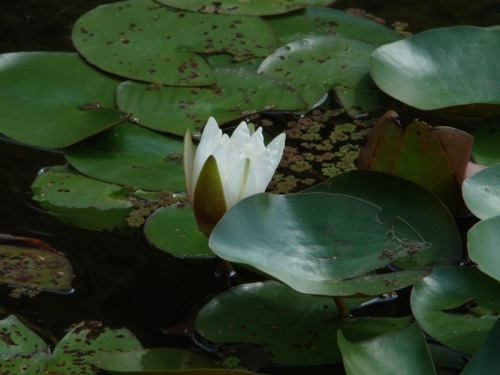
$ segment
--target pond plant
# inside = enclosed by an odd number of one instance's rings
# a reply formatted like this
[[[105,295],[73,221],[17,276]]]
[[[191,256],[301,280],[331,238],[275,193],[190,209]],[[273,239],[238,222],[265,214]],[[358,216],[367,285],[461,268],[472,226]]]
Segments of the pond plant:
[[[308,373],[303,366],[349,374],[494,374],[499,367],[500,312],[500,72],[497,61],[500,50],[500,28],[460,26],[432,29],[413,35],[402,34],[373,20],[334,9],[331,0],[226,1],[128,0],[101,5],[80,17],[72,28],[72,41],[77,52],[20,52],[0,54],[0,132],[13,141],[36,148],[61,152],[66,163],[41,169],[31,186],[35,204],[68,225],[91,231],[144,234],[143,239],[156,249],[187,261],[210,262],[226,287],[197,300],[194,314],[179,326],[191,343],[182,347],[148,347],[128,327],[92,319],[77,321],[52,343],[40,336],[35,323],[7,313],[0,322],[0,373],[5,374],[232,374],[273,373],[283,367],[295,373]],[[65,255],[39,239],[2,235],[0,239],[0,283],[10,285],[12,298],[36,298],[41,293],[72,293],[74,269]],[[163,327],[166,332],[178,332],[178,327]],[[463,221],[474,223],[458,230]]]

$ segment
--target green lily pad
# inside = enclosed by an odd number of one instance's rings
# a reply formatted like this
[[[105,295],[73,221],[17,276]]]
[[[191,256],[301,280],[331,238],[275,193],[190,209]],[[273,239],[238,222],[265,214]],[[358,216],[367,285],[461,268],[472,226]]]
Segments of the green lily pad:
[[[182,158],[183,143],[181,139],[165,136],[133,124],[125,123],[85,142],[65,150],[65,157],[71,165],[81,173],[102,181],[148,190],[159,191],[182,191],[184,187],[184,176]]]
[[[498,318],[498,311],[500,311],[500,285],[497,280],[492,279],[474,267],[464,266],[452,266],[435,269],[432,274],[415,284],[411,296],[411,307],[415,318],[425,332],[443,344],[455,350],[471,355],[475,353]]]
[[[166,85],[183,86],[211,85],[216,83],[210,67],[200,54],[223,53],[230,53],[236,61],[258,56],[267,56],[276,46],[276,38],[268,24],[258,17],[222,16],[181,11],[160,5],[152,0],[129,0],[99,6],[79,18],[73,27],[72,40],[77,50],[91,63],[102,69],[127,78]]]
[[[460,234],[453,216],[440,200],[426,189],[412,182],[384,173],[370,171],[354,170],[336,176],[305,191],[306,192],[319,192],[350,195],[374,203],[382,208],[382,215],[389,217],[397,216],[404,220],[426,239],[432,245],[405,259],[399,259],[395,264],[406,269],[418,267],[457,264],[461,261],[463,248]]]
[[[211,116],[215,117],[220,124],[245,117],[252,113],[273,109],[295,111],[305,110],[306,104],[298,93],[293,91],[285,84],[245,69],[215,69],[214,74],[219,83],[215,86],[207,88],[167,87],[153,89],[148,85],[130,81],[122,83],[119,87],[117,93],[117,105],[123,110],[131,113],[143,125],[152,129],[171,133],[183,137],[188,127],[193,133],[202,128]]]
[[[500,147],[497,146],[500,144],[500,123],[498,120],[479,124],[481,125],[476,126],[472,132],[474,138],[474,142],[472,150],[472,158],[475,163],[488,166],[493,164],[500,163]]]
[[[82,175],[61,166],[46,169],[36,177],[32,185],[33,199],[39,203],[43,208],[63,222],[81,228],[95,230],[127,229],[126,218],[132,210],[132,205],[127,197],[127,192],[120,186],[99,181]]]
[[[481,219],[487,219],[495,216],[500,215],[500,163],[491,166],[473,175],[469,178],[465,180],[462,186],[462,191],[465,202],[467,206],[474,215]]]
[[[343,361],[347,375],[360,375],[371,374],[402,375],[406,374],[411,375],[429,375],[436,374],[430,354],[422,331],[414,323],[400,330],[388,333],[368,340],[357,342],[351,342],[345,338],[341,330],[339,330],[338,337],[338,343],[342,353]]]
[[[52,359],[47,367],[47,371],[54,373],[61,373],[67,375],[94,374],[97,368],[93,363],[94,356],[100,352],[105,351],[109,352],[116,351],[129,351],[143,349],[140,343],[137,339],[128,329],[122,328],[113,329],[106,326],[100,321],[85,321],[78,324],[69,331],[59,342],[54,349]]]
[[[178,257],[209,258],[216,257],[208,246],[208,240],[199,230],[192,209],[187,205],[174,205],[169,207],[158,210],[148,218],[145,224],[144,231],[146,238],[151,244],[159,249]]]
[[[65,256],[46,243],[40,240],[29,238],[18,237],[7,235],[0,235],[0,283],[5,283],[14,286],[26,287],[35,289],[68,293],[72,291],[72,286],[73,272],[71,264]]]
[[[458,26],[427,30],[407,39],[379,47],[372,53],[370,68],[372,78],[380,89],[391,96],[408,105],[423,110],[433,110],[449,108],[459,115],[482,117],[500,114],[500,91],[498,85],[500,74],[497,63],[500,52],[500,30],[467,26]]]
[[[242,342],[263,345],[272,353],[274,362],[278,364],[297,365],[338,363],[342,360],[340,351],[336,344],[337,329],[342,329],[349,339],[358,341],[406,327],[410,323],[410,318],[383,318],[363,317],[345,320],[338,317],[338,311],[332,298],[301,294],[282,284],[274,281],[267,281],[261,283],[245,284],[234,287],[217,295],[206,305],[198,313],[195,323],[196,330],[205,338],[216,343]],[[344,299],[349,309],[356,306],[363,300],[357,299]]]
[[[42,374],[50,357],[48,345],[37,335],[23,324],[16,316],[12,315],[0,321],[0,373],[4,375],[18,375],[22,372],[25,375],[38,375]]]
[[[467,234],[469,254],[470,258],[477,264],[480,270],[500,282],[500,252],[497,250],[500,243],[500,215],[478,222],[470,229]]]
[[[0,132],[17,141],[32,145],[53,148],[62,148],[71,145],[113,126],[127,118],[124,113],[114,108],[114,93],[119,82],[115,79],[102,74],[84,62],[77,54],[52,52],[21,52],[0,55],[0,87]]]
[[[158,2],[172,7],[194,12],[217,14],[254,16],[271,15],[285,13],[300,9],[308,5],[321,5],[328,6],[337,0],[261,0],[245,2],[238,0],[230,0],[222,2],[213,2],[209,3],[205,0],[194,0],[189,1],[181,0],[159,0]]]
[[[320,193],[306,193],[284,196],[261,193],[242,200],[225,214],[214,229],[210,237],[209,246],[218,256],[229,261],[248,265],[284,282],[296,290],[304,293],[335,296],[357,295],[375,295],[408,286],[427,274],[429,270],[421,270],[379,275],[368,274],[401,258],[418,252],[430,245],[399,217],[381,217],[381,209],[372,203],[351,196]]]
[[[461,373],[461,375],[490,374],[495,373],[500,367],[500,357],[498,354],[500,351],[500,320],[497,320],[489,333],[486,337],[481,346]]]
[[[379,103],[379,91],[370,79],[368,66],[370,53],[374,50],[375,46],[365,41],[338,35],[311,37],[292,42],[278,49],[272,54],[266,58],[259,68],[258,72],[274,79],[279,80],[287,84],[297,92],[298,91],[311,109],[328,91],[333,90],[344,108],[352,116],[374,109]]]
[[[300,12],[295,12],[288,14],[266,18],[278,35],[282,44],[288,43],[314,35],[341,35],[359,39],[369,42],[377,46],[394,42],[401,39],[401,36],[391,29],[381,24],[364,17],[347,13],[341,10],[325,7],[319,7],[309,6]]]

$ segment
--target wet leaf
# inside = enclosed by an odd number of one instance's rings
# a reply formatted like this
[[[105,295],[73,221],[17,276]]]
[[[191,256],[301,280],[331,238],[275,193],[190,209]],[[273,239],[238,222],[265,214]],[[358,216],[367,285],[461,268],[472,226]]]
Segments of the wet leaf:
[[[0,120],[0,132],[17,141],[32,145],[53,148],[62,148],[71,145],[113,126],[127,118],[124,112],[114,109],[114,93],[119,82],[115,79],[102,74],[83,61],[77,54],[53,52],[21,52],[0,55]]]
[[[500,311],[500,285],[497,280],[492,279],[474,267],[466,266],[439,267],[430,275],[415,284],[411,296],[411,307],[415,318],[425,333],[452,349],[471,355],[475,353],[498,318],[498,311]]]
[[[493,217],[481,221],[476,224],[469,230],[467,234],[469,254],[471,260],[475,262],[480,270],[496,280],[500,281],[500,253],[499,249],[500,239],[500,215]]]
[[[351,116],[355,116],[362,112],[372,110],[379,104],[379,92],[371,80],[368,71],[369,56],[376,46],[364,41],[338,35],[311,37],[292,42],[278,49],[265,59],[259,68],[258,72],[272,78],[286,83],[302,96],[311,109],[328,91],[333,90],[344,108]]]
[[[261,112],[269,109],[288,110],[305,110],[306,104],[298,93],[292,90],[285,84],[245,69],[215,69],[214,74],[218,81],[217,86],[206,88],[168,87],[153,89],[148,85],[128,81],[121,84],[117,92],[117,104],[122,110],[133,113],[133,117],[143,125],[152,129],[171,133],[182,137],[189,127],[192,133],[201,129],[205,124],[210,116],[214,116],[220,124],[245,117],[252,113]]]
[[[400,259],[395,262],[398,266],[405,268],[457,264],[461,261],[463,248],[460,233],[453,217],[445,206],[436,196],[417,184],[385,173],[358,170],[354,170],[336,176],[305,191],[308,192],[319,192],[350,195],[374,203],[382,208],[381,216],[386,217],[398,216],[404,220],[426,239],[431,246],[421,250],[406,259]]]
[[[33,197],[43,208],[63,222],[82,228],[94,230],[104,230],[123,229],[127,228],[126,219],[132,209],[132,205],[127,197],[127,192],[120,186],[99,181],[79,174],[65,167],[52,167],[39,174],[32,185]]]
[[[70,263],[64,255],[56,250],[46,243],[38,239],[30,238],[18,237],[2,234],[0,237],[0,283],[4,283],[13,286],[32,288],[35,290],[42,290],[62,292],[72,292],[72,287],[73,271]]]
[[[182,139],[161,135],[144,128],[130,123],[126,123],[76,146],[66,149],[65,156],[69,163],[81,173],[99,180],[146,190],[161,191],[182,191],[184,187],[184,180],[182,160],[182,152],[183,146]]]
[[[199,231],[193,212],[188,204],[184,205],[176,205],[158,210],[147,219],[144,230],[147,240],[153,245],[161,250],[178,257],[191,257],[200,258],[215,257],[214,253],[209,249],[207,237]]]
[[[464,200],[471,212],[480,219],[486,219],[491,218],[500,214],[500,163],[491,166],[473,175],[469,178],[465,180],[462,186]]]
[[[247,342],[265,346],[272,353],[274,362],[280,364],[297,365],[337,363],[341,361],[341,353],[336,344],[337,329],[342,329],[349,339],[357,341],[370,338],[405,327],[410,323],[410,318],[385,318],[363,317],[346,320],[338,318],[338,311],[332,298],[315,296],[299,293],[275,280],[261,283],[245,284],[234,287],[216,296],[200,310],[196,320],[196,328],[203,337],[216,343]],[[345,299],[347,306],[353,308],[361,303],[363,299]]]
[[[123,351],[138,350],[143,348],[137,339],[129,330],[124,328],[114,329],[109,328],[99,321],[86,321],[78,324],[67,333],[60,341],[55,348],[53,353],[53,357],[47,368],[48,372],[58,373],[62,373],[66,375],[95,374],[97,369],[93,363],[95,355],[101,352]]]
[[[406,374],[411,375],[429,375],[436,374],[423,333],[415,323],[399,330],[392,332],[363,341],[355,343],[350,341],[345,338],[341,330],[339,330],[338,337],[338,343],[342,353],[343,360],[347,375],[383,374],[390,375],[402,375]]]
[[[383,46],[374,51],[371,57],[370,70],[372,77],[380,89],[400,101],[413,107],[424,110],[449,109],[443,113],[460,117],[480,117],[500,115],[500,91],[497,86],[500,79],[500,71],[497,67],[497,61],[500,50],[500,30],[468,26],[456,26],[428,30],[415,35],[413,37]]]
[[[328,6],[337,0],[261,0],[245,2],[238,0],[228,0],[221,2],[213,2],[209,3],[205,0],[194,0],[189,1],[181,0],[159,0],[160,3],[173,7],[194,12],[233,15],[237,15],[254,16],[279,14],[293,11],[302,8],[307,5],[321,5]]]
[[[284,282],[298,291],[312,294],[336,296],[362,294],[375,295],[404,287],[425,276],[429,270],[419,270],[373,276],[371,272],[430,246],[424,239],[401,219],[397,217],[382,217],[380,208],[371,203],[351,196],[320,193],[307,193],[283,196],[261,193],[243,200],[228,211],[214,229],[209,241],[209,246],[218,256],[229,261],[248,265]]]
[[[179,86],[199,86],[215,84],[216,80],[210,67],[200,54],[223,53],[231,54],[236,61],[258,56],[267,56],[276,46],[276,39],[269,25],[257,17],[222,16],[181,11],[162,6],[150,0],[128,0],[99,6],[79,18],[73,27],[72,40],[77,50],[91,63],[102,69],[127,78],[160,84]]]
[[[357,166],[361,169],[377,171],[394,175],[418,184],[429,190],[439,197],[454,214],[463,214],[466,210],[462,199],[461,188],[473,141],[470,135],[457,129],[446,127],[433,127],[423,122],[415,120],[403,128],[397,118],[397,114],[393,111],[388,111],[379,121],[368,135],[367,142],[361,151]]]

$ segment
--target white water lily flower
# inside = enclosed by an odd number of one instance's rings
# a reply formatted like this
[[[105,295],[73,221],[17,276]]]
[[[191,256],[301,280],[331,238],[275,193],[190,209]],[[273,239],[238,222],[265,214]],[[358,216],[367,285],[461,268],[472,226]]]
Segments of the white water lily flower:
[[[279,134],[266,148],[264,141],[261,127],[255,131],[253,125],[241,122],[230,137],[222,132],[215,119],[211,117],[205,127],[195,155],[189,128],[186,133],[184,141],[184,164],[187,195],[201,231],[208,236],[215,225],[228,209],[244,198],[265,191],[281,159],[285,143],[285,133]]]

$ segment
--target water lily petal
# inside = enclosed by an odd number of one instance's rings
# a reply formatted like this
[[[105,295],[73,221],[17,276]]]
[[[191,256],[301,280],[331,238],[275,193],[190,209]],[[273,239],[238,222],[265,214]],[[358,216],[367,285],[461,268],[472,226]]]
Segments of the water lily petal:
[[[196,154],[194,160],[192,178],[192,185],[195,186],[197,182],[201,170],[205,164],[208,157],[213,154],[213,151],[220,145],[224,138],[222,132],[219,127],[215,119],[212,116],[207,122],[203,131],[202,137],[198,146]],[[227,135],[225,138],[227,139]]]
[[[183,160],[186,190],[187,195],[191,205],[193,205],[193,192],[194,194],[193,187],[193,174],[194,152],[194,148],[193,144],[190,130],[188,128],[185,134],[184,141]]]

